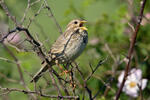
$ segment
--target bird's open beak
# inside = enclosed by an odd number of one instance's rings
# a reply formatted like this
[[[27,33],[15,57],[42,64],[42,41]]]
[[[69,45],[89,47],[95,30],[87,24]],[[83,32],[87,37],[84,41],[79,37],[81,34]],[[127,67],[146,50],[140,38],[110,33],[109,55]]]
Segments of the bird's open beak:
[[[85,20],[83,20],[79,22],[83,23],[86,23],[88,21]]]
[[[87,28],[82,25],[88,21],[83,20],[81,21],[80,22],[80,29],[83,30],[89,30]]]

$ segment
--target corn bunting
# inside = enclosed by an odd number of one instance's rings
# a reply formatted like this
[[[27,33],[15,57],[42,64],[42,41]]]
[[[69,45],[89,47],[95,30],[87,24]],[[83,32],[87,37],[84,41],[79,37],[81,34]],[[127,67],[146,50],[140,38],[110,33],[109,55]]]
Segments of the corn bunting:
[[[86,30],[88,29],[82,25],[87,21],[83,20],[75,19],[77,20],[73,20],[68,24],[66,29],[64,33],[60,35],[53,45],[52,46],[48,54],[49,54],[50,61],[50,65],[52,66],[58,64],[62,64],[69,63],[75,60],[82,52],[86,46],[88,41],[88,34]],[[43,66],[34,76],[31,82],[37,82],[40,77],[42,76],[43,72],[45,72],[48,68],[47,64],[45,64],[45,66],[43,61]]]

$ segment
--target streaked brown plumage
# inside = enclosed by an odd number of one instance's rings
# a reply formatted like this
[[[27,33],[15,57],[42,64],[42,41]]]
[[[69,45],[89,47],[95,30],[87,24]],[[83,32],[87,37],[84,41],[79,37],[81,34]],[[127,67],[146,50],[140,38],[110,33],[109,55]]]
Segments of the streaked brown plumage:
[[[50,65],[52,66],[56,64],[60,64],[72,62],[74,60],[80,55],[86,46],[88,41],[88,34],[86,30],[88,29],[85,27],[83,27],[83,24],[87,21],[77,19],[75,20],[73,20],[68,24],[66,29],[64,33],[60,35],[56,41],[52,46],[49,52],[50,61],[51,63]],[[45,72],[48,68],[47,64],[45,63],[44,63],[42,68],[37,72],[33,78],[34,79],[30,82],[37,82],[40,77],[41,77],[43,72]]]

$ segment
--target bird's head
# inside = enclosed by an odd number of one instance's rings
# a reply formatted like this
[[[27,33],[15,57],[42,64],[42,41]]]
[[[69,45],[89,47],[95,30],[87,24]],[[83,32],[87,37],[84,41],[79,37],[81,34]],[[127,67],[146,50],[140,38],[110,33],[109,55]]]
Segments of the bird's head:
[[[79,19],[74,19],[76,20],[73,20],[70,22],[69,23],[67,26],[67,29],[75,29],[80,28],[82,30],[87,30],[87,28],[82,25],[87,22],[87,21]]]

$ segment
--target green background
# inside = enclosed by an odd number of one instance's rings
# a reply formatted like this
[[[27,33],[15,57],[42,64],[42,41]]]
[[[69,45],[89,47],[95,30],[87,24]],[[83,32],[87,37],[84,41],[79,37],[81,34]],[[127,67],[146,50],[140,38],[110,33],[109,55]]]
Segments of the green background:
[[[96,71],[92,78],[88,83],[89,88],[91,89],[94,95],[100,89],[100,94],[98,95],[97,100],[110,100],[114,97],[117,90],[117,79],[120,72],[124,69],[126,64],[124,62],[119,65],[115,62],[106,48],[106,44],[108,45],[112,53],[118,61],[122,61],[126,57],[130,43],[129,39],[133,32],[129,26],[128,23],[132,24],[129,6],[127,0],[48,0],[48,3],[56,19],[64,32],[66,26],[70,20],[75,19],[82,18],[87,20],[88,22],[86,26],[88,29],[89,37],[89,41],[88,45],[82,55],[76,60],[79,64],[80,68],[83,72],[85,77],[91,72],[89,65],[89,62],[93,67],[93,68],[97,65],[98,61],[107,57],[108,57],[107,61]],[[46,51],[48,51],[54,42],[60,34],[56,25],[52,18],[47,16],[47,9],[42,9],[38,16],[37,15],[29,28],[30,33],[44,45]],[[150,33],[149,29],[150,25],[148,20],[146,25],[142,26],[137,37],[137,42],[135,48],[133,60],[130,67],[140,68],[143,72],[143,77],[149,79],[150,79],[150,61],[149,57],[150,51]],[[19,60],[22,68],[26,84],[32,90],[34,89],[33,84],[30,83],[31,78],[28,73],[34,74],[41,66],[41,61],[34,52],[18,52],[13,48],[9,46],[9,48],[16,56]],[[4,0],[8,8],[12,15],[16,16],[17,21],[20,21],[23,15],[27,5],[27,0]],[[19,80],[19,74],[16,65],[2,60],[0,60],[0,73],[5,74],[9,79]],[[23,24],[25,28],[29,24],[29,19],[33,17],[40,7],[44,0],[41,0],[40,2],[31,7],[27,13],[27,16]],[[8,81],[0,75],[0,85],[4,87],[15,88],[19,88],[23,89],[22,85],[17,83],[12,83]],[[10,30],[15,27],[12,21],[6,16],[4,11],[0,7],[0,21],[5,23],[8,25]],[[22,93],[13,92],[8,95],[8,100],[26,100],[29,98]],[[105,98],[103,98],[105,87],[102,81],[107,82],[110,77],[114,77],[112,84],[112,89],[110,90]],[[133,12],[134,16],[138,16],[140,9],[140,0],[134,0],[133,5]],[[0,57],[6,58],[12,60],[12,58],[4,48],[0,44]],[[149,81],[146,88],[143,92],[143,96],[146,100],[150,99],[149,92],[150,94],[150,84]],[[46,87],[46,93],[51,94],[57,94],[52,85]],[[44,89],[46,84],[42,77],[37,85]],[[84,89],[77,87],[77,95],[83,96]],[[129,100],[130,97],[123,93],[122,92],[120,100]],[[150,1],[146,0],[148,1],[146,5],[145,14],[150,12]],[[80,83],[83,83],[78,73],[77,72],[76,76]],[[31,47],[27,42],[24,47],[31,50]],[[49,79],[48,73],[44,76]],[[0,100],[5,100],[5,97],[1,97]],[[97,42],[93,44],[92,41],[97,40]],[[111,72],[115,68],[115,73]],[[49,100],[44,98],[40,98],[43,100]],[[22,39],[26,36],[22,35]],[[36,0],[31,0],[32,3]],[[149,58],[144,60],[147,56]],[[86,95],[85,100],[88,99]],[[55,69],[58,70],[57,66]]]

